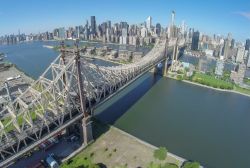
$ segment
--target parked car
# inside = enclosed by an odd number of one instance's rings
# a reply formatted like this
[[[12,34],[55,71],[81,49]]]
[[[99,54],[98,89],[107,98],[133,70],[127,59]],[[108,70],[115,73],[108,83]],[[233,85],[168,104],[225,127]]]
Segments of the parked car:
[[[45,160],[49,167],[52,168],[59,168],[59,165],[54,156],[54,154],[49,154],[46,158]]]

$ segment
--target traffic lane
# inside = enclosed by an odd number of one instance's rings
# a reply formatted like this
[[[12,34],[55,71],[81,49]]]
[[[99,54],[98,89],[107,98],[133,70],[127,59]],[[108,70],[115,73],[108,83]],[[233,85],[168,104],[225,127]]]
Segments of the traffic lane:
[[[49,154],[54,153],[60,160],[68,156],[73,152],[80,147],[80,143],[78,141],[76,142],[69,142],[65,139],[63,139],[58,142],[60,143],[55,144],[49,149],[45,151],[41,150],[34,152],[31,156],[26,158],[22,158],[18,161],[9,167],[10,168],[27,168],[30,166],[34,165],[42,160],[44,160]]]

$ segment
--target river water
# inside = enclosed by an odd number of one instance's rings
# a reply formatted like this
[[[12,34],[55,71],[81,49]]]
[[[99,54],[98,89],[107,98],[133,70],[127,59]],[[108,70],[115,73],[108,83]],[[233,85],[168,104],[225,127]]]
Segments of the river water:
[[[237,94],[217,91],[170,79],[163,78],[159,76],[154,77],[151,73],[147,73],[113,98],[107,102],[95,111],[96,117],[117,127],[145,141],[157,146],[165,146],[169,151],[187,159],[196,160],[206,167],[213,168],[250,168],[250,130],[250,98]],[[22,44],[10,46],[0,46],[0,52],[7,52],[8,59],[19,67],[28,74],[36,78],[39,76],[58,54],[53,50],[42,47],[42,45],[49,45],[48,42],[44,43],[40,42],[36,43]],[[103,64],[103,62],[97,62],[97,64]]]

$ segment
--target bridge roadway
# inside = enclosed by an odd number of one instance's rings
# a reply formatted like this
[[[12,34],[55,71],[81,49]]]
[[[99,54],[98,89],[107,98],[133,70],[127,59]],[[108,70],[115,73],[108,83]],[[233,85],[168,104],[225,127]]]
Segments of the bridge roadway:
[[[123,65],[107,67],[99,66],[92,64],[84,59],[81,55],[81,50],[79,49],[73,51],[64,49],[61,53],[52,63],[36,82],[11,104],[0,113],[2,117],[0,123],[0,168],[13,161],[51,137],[59,133],[64,129],[76,122],[84,119],[88,120],[91,116],[94,108],[103,103],[145,73],[154,67],[160,62],[166,60],[166,39],[159,39],[152,50],[140,60],[134,63]],[[87,134],[86,130],[84,133]]]

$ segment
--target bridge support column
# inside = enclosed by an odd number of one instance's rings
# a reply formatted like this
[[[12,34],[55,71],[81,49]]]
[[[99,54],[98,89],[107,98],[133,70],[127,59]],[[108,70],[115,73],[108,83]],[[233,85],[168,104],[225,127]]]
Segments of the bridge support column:
[[[175,64],[176,62],[177,64],[179,52],[179,48],[177,44],[177,42],[175,46],[174,46],[172,58],[171,71],[173,71]]]
[[[162,73],[165,78],[167,76],[168,64],[168,59],[167,59],[163,62],[163,66],[162,70],[163,72]]]
[[[84,145],[87,145],[93,141],[92,128],[92,124],[91,117],[86,117],[88,118],[83,118],[82,121],[81,126],[82,124],[82,131],[80,131],[80,137],[83,141]]]
[[[153,69],[153,74],[156,75],[158,74],[158,68],[156,64]]]

